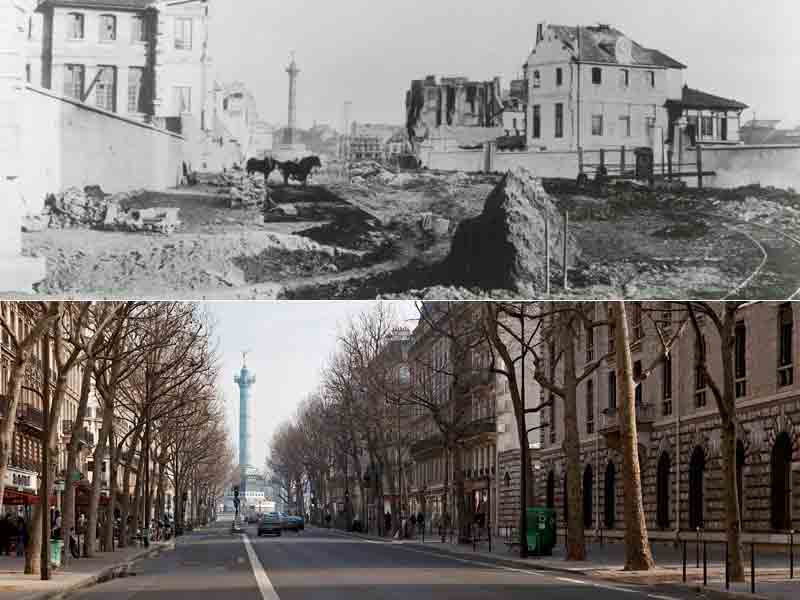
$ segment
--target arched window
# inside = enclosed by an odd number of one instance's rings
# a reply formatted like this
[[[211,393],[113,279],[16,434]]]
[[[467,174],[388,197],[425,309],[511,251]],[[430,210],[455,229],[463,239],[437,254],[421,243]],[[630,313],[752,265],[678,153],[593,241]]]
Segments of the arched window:
[[[551,509],[555,507],[555,502],[554,498],[555,490],[554,491],[555,483],[555,474],[552,469],[548,474],[546,490],[546,506]]]
[[[704,512],[703,495],[705,460],[705,456],[702,448],[696,447],[693,452],[690,460],[689,473],[689,526],[692,530],[698,527],[703,527]]]
[[[745,449],[742,440],[737,440],[736,463],[736,476],[739,511],[741,519],[743,521],[744,511],[743,477],[743,470],[745,462]]]
[[[615,507],[616,503],[615,484],[615,477],[616,475],[614,463],[609,461],[606,469],[605,478],[604,518],[604,522],[607,529],[613,529],[615,525]]]
[[[791,466],[792,444],[791,438],[786,432],[782,432],[777,438],[773,447],[771,461],[771,524],[774,530],[786,530],[791,528]]]
[[[583,520],[585,529],[590,529],[593,524],[593,471],[591,465],[586,465],[583,476],[583,496],[582,500],[583,510]]]
[[[669,497],[670,493],[670,474],[671,464],[668,452],[663,452],[660,457],[658,462],[657,471],[656,492],[657,496],[657,526],[662,529],[667,529],[670,524]]]

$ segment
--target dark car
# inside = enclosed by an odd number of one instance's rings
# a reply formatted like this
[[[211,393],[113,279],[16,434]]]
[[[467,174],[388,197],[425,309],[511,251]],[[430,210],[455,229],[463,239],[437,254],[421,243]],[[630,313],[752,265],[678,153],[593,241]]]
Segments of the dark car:
[[[283,520],[278,513],[268,513],[263,516],[258,526],[258,536],[267,535],[274,535],[281,536],[283,525]]]
[[[304,530],[304,518],[301,516],[287,516],[284,520],[284,529],[298,532]]]

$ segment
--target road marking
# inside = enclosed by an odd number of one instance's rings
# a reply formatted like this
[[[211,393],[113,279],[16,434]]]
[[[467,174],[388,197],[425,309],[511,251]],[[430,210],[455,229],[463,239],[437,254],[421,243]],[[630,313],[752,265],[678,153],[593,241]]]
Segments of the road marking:
[[[588,585],[591,583],[590,582],[574,579],[562,577],[556,577],[557,580],[569,583],[584,585]]]
[[[252,545],[248,536],[244,534],[243,540],[248,557],[260,592],[264,600],[280,600],[280,599],[272,584]]]
[[[673,597],[660,595],[652,594],[648,594],[648,597],[657,600],[680,600],[678,599]]]

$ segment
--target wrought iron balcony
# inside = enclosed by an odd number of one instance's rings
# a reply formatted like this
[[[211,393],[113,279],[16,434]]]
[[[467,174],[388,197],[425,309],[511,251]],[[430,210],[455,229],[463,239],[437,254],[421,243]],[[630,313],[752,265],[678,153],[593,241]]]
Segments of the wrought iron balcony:
[[[42,411],[30,405],[25,405],[18,407],[17,420],[22,424],[27,426],[32,429],[40,431],[44,431],[44,415]]]
[[[600,424],[599,431],[604,434],[619,433],[619,409],[616,407],[610,407],[601,412],[600,417]],[[640,403],[636,405],[636,418],[637,426],[643,426],[649,429],[656,419],[656,414],[655,405],[647,403]]]

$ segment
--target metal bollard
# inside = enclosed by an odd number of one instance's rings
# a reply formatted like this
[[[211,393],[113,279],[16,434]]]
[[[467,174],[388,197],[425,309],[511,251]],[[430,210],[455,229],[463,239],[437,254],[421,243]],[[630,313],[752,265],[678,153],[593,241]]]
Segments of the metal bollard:
[[[696,568],[700,569],[700,527],[696,527]]]
[[[725,584],[726,590],[730,588],[729,565],[729,550],[728,543],[726,540],[725,545]]]
[[[751,594],[755,594],[755,568],[754,549],[755,543],[751,541]]]
[[[703,539],[703,585],[707,587],[707,542]]]
[[[683,583],[686,583],[687,579],[687,542],[684,538],[682,547],[683,551],[682,552],[682,562],[683,570],[682,568]]]

